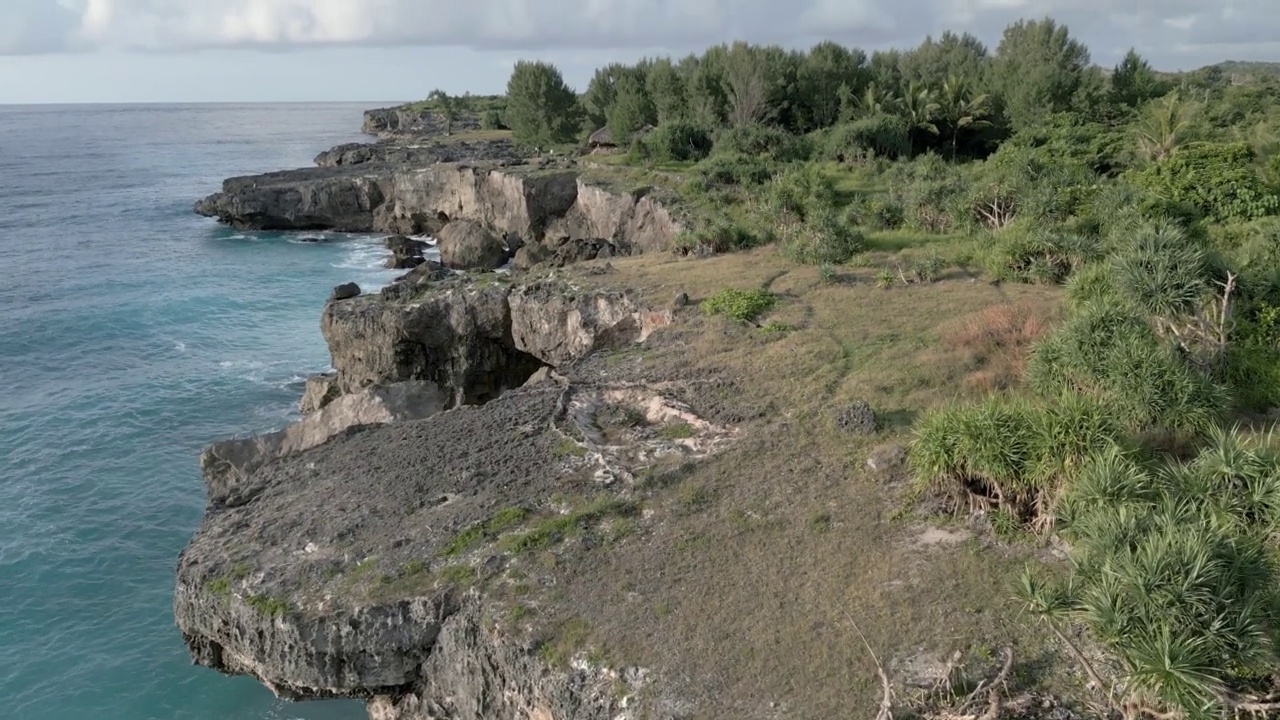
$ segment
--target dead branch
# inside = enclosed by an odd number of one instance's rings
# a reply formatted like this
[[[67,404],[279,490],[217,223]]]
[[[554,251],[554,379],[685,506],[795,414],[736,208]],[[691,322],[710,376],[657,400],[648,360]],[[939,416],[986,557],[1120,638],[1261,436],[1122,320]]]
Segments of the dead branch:
[[[875,720],[893,720],[892,710],[893,700],[891,684],[885,671],[877,656],[864,635],[848,611],[842,607],[842,611],[860,638],[876,666],[877,672],[882,684],[883,694],[877,715]]]

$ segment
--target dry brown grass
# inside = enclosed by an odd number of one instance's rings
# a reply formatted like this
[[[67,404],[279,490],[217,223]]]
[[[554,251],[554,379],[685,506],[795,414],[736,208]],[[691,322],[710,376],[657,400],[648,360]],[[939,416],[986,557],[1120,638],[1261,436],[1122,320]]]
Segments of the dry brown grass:
[[[881,695],[876,670],[847,617],[851,615],[885,664],[923,652],[945,658],[958,649],[973,652],[1013,644],[1020,658],[1040,658],[1040,647],[1012,609],[1010,583],[1035,550],[994,546],[979,536],[957,543],[921,543],[919,520],[894,520],[902,501],[901,486],[866,469],[865,458],[874,445],[908,441],[913,418],[938,402],[979,392],[961,383],[970,349],[1024,348],[1057,302],[1058,290],[1039,286],[996,286],[963,278],[878,290],[872,269],[842,269],[842,283],[823,283],[816,268],[794,265],[769,249],[697,260],[660,255],[612,261],[612,271],[580,277],[581,284],[634,288],[640,298],[665,308],[677,292],[687,292],[695,304],[723,287],[766,288],[782,297],[778,307],[759,321],[792,327],[778,333],[701,314],[695,306],[678,311],[676,325],[657,333],[646,345],[596,359],[586,376],[615,375],[633,381],[683,381],[689,389],[685,399],[702,417],[741,428],[737,445],[708,460],[671,468],[654,480],[638,531],[586,562],[566,562],[555,590],[563,612],[588,619],[592,632],[587,641],[614,664],[648,666],[668,679],[661,694],[687,702],[679,716],[695,718],[806,718],[873,717]],[[857,398],[875,407],[885,428],[877,437],[865,438],[842,433],[834,420],[839,410]]]
[[[958,360],[971,369],[962,381],[971,389],[982,393],[1009,389],[1017,385],[1022,377],[1031,346],[1048,332],[1052,324],[1051,311],[1041,304],[1022,303],[1018,304],[1000,303],[946,323],[938,331],[944,345],[955,353]]]

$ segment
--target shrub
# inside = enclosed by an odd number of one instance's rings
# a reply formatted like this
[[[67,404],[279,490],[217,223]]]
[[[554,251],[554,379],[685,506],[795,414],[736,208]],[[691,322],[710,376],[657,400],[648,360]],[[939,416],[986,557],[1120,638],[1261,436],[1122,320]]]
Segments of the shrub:
[[[760,234],[754,233],[741,224],[723,217],[719,217],[682,232],[674,241],[674,249],[680,254],[715,254],[747,249],[772,242],[773,237],[770,233]]]
[[[894,200],[882,197],[874,196],[861,198],[852,205],[852,212],[859,225],[874,230],[883,230],[896,229],[902,226],[904,222],[904,212],[902,206]]]
[[[892,200],[902,208],[905,222],[908,226],[928,232],[947,232],[966,223],[957,219],[963,214],[957,207],[962,206],[970,184],[953,165],[933,153],[919,157],[909,163],[900,163],[889,173]]]
[[[1067,579],[1047,581],[1031,570],[1024,576],[1018,595],[1043,620],[1105,695],[1128,709],[1127,717],[1175,717],[1200,718],[1241,716],[1245,704],[1267,693],[1280,657],[1280,581],[1274,556],[1274,532],[1280,524],[1280,458],[1270,451],[1248,447],[1229,433],[1218,432],[1212,444],[1190,463],[1151,470],[1113,448],[1098,454],[1088,462],[1062,501],[1063,533],[1069,541],[1071,569]],[[1104,664],[1088,658],[1070,637],[1068,624],[1082,623],[1109,656]]]
[[[777,302],[777,297],[768,291],[761,289],[746,291],[727,287],[701,302],[702,312],[712,315],[720,315],[744,322],[752,322],[762,314],[773,308]]]
[[[742,155],[716,154],[702,161],[696,168],[696,172],[709,184],[745,186],[759,186],[773,177],[773,171],[767,162],[759,158]]]
[[[975,404],[955,404],[932,412],[919,423],[910,456],[917,489],[941,492],[958,506],[963,502],[1010,513],[1028,526],[1046,530],[1053,520],[1054,501],[1077,468],[1097,449],[1118,445],[1122,433],[1107,408],[1079,395],[1068,395],[1053,402],[1039,403],[1008,396],[995,396]]]
[[[506,129],[500,111],[495,109],[491,109],[484,112],[481,116],[481,127],[486,130],[493,130]]]
[[[1043,230],[1027,232],[1012,230],[1002,235],[991,256],[994,265],[991,269],[997,277],[1024,282],[1047,283],[1061,283],[1084,264],[1102,255],[1100,244],[1094,238],[1051,230]]]
[[[876,157],[893,159],[910,155],[911,148],[907,123],[901,116],[879,113],[848,123],[843,123],[832,128],[826,139],[825,154],[828,159],[846,163],[853,163]]]
[[[1027,380],[1032,389],[1044,397],[1059,397],[1064,391],[1082,393],[1109,407],[1126,429],[1134,431],[1167,430],[1199,432],[1207,430],[1220,418],[1225,408],[1227,396],[1224,390],[1191,367],[1177,351],[1159,340],[1145,319],[1122,307],[1086,307],[1067,320],[1061,328],[1035,347],[1028,364]]]
[[[807,159],[807,142],[777,127],[753,123],[730,128],[721,132],[715,143],[715,154],[742,155],[760,158],[766,158],[780,162],[788,162]]]
[[[669,122],[660,125],[643,138],[643,142],[652,158],[660,162],[678,162],[702,160],[710,154],[712,143],[710,136],[705,129],[700,126],[684,122]]]
[[[842,264],[848,262],[852,257],[866,248],[865,237],[856,229],[851,226],[834,210],[828,207],[820,207],[809,211],[806,219],[802,222],[783,226],[783,252],[789,259],[806,264]]]
[[[1133,182],[1175,202],[1187,203],[1204,215],[1219,221],[1249,220],[1280,212],[1280,197],[1256,169],[1254,149],[1246,143],[1215,144],[1201,143],[1183,148],[1168,158],[1130,175]]]

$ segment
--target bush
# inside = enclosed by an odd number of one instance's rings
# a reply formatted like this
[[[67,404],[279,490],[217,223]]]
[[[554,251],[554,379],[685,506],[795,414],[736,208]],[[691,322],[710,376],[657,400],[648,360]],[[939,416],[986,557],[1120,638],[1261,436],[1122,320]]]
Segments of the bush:
[[[906,121],[900,116],[880,113],[848,123],[843,123],[832,128],[825,142],[825,154],[827,159],[845,163],[853,163],[876,157],[894,159],[907,156],[912,152]]]
[[[910,227],[928,232],[947,232],[967,224],[961,219],[964,199],[971,185],[954,165],[933,154],[921,156],[910,162],[897,164],[889,174],[892,201],[902,208],[905,224]]]
[[[1018,595],[1046,623],[1090,677],[1103,683],[1097,690],[1129,709],[1134,716],[1202,718],[1239,716],[1250,695],[1266,695],[1280,658],[1280,582],[1274,557],[1274,532],[1280,524],[1280,459],[1272,451],[1249,447],[1228,433],[1218,432],[1211,445],[1190,463],[1151,470],[1113,448],[1097,455],[1088,462],[1062,501],[1062,530],[1070,545],[1071,573],[1067,579],[1047,581],[1028,570]],[[1111,657],[1101,664],[1078,651],[1067,626],[1079,622]]]
[[[712,315],[721,315],[739,321],[752,322],[762,314],[773,308],[777,302],[777,297],[765,290],[761,289],[746,291],[737,289],[727,288],[718,292],[701,303],[701,308],[704,313]]]
[[[1047,230],[1027,232],[1011,230],[1002,235],[991,256],[993,265],[990,269],[998,278],[1022,282],[1045,283],[1061,283],[1077,270],[1102,255],[1098,241],[1084,236]]]
[[[883,230],[896,229],[902,226],[905,220],[902,206],[893,200],[882,197],[874,196],[861,198],[852,205],[852,212],[858,224],[864,227],[874,230]]]
[[[721,217],[682,232],[675,240],[674,245],[676,251],[685,254],[715,254],[747,249],[772,242],[774,238],[771,233],[757,234],[752,232],[740,223]]]
[[[481,116],[481,127],[486,130],[494,130],[507,129],[503,122],[501,113],[495,109],[491,109],[484,112]]]
[[[681,162],[702,160],[710,154],[712,147],[712,141],[706,130],[700,126],[683,122],[671,122],[660,125],[643,138],[643,142],[652,158],[660,162]]]
[[[786,256],[796,262],[807,264],[844,264],[866,248],[865,237],[829,207],[821,207],[809,211],[807,218],[802,222],[783,226],[783,251]]]
[[[1275,188],[1269,185],[1256,168],[1254,150],[1246,143],[1217,144],[1201,143],[1181,149],[1169,158],[1129,175],[1132,182],[1176,203],[1187,203],[1204,215],[1218,221],[1247,220],[1275,214],[1280,210],[1280,199]]]
[[[773,177],[773,170],[767,162],[759,158],[742,155],[722,155],[718,154],[705,159],[696,166],[695,171],[709,184],[743,186],[759,186]]]
[[[1095,450],[1118,445],[1122,432],[1106,408],[1080,395],[1068,395],[1057,401],[1041,403],[1000,395],[975,404],[955,404],[930,413],[918,425],[910,456],[917,489],[944,493],[957,507],[975,502],[990,509],[1003,510],[1029,526],[1045,530],[1052,521],[1054,500],[1072,475]]]
[[[803,222],[811,213],[821,210],[834,210],[839,201],[835,187],[831,179],[822,173],[819,168],[810,165],[792,167],[775,177],[767,187],[763,200],[768,214],[776,221],[790,215]]]
[[[808,159],[808,142],[777,127],[753,123],[732,128],[722,131],[716,140],[714,149],[716,154],[743,155],[781,162],[802,161]]]
[[[1197,432],[1206,431],[1220,419],[1226,406],[1227,395],[1223,389],[1192,368],[1176,350],[1159,340],[1145,319],[1131,311],[1111,306],[1084,308],[1067,320],[1061,328],[1035,347],[1028,364],[1027,380],[1032,389],[1043,397],[1059,397],[1065,392],[1078,392],[1093,398],[1110,409],[1127,429],[1132,431],[1167,430]]]

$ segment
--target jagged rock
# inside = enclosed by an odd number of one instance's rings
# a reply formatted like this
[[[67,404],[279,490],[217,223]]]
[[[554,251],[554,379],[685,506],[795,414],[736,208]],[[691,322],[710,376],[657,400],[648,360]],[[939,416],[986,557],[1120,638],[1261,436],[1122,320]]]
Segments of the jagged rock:
[[[178,558],[174,617],[195,662],[223,672],[254,677],[279,696],[294,699],[351,698],[367,700],[371,717],[380,720],[484,720],[497,717],[562,718],[570,720],[611,720],[626,716],[623,698],[643,682],[644,675],[581,667],[569,670],[550,666],[539,657],[534,636],[492,623],[496,609],[477,591],[461,592],[437,572],[451,562],[442,551],[462,530],[484,520],[494,508],[532,505],[556,488],[558,435],[541,431],[555,418],[562,390],[554,385],[515,391],[489,404],[345,434],[302,454],[285,457],[258,470],[235,500],[206,513],[195,536]]]
[[[446,225],[437,235],[437,246],[443,266],[454,269],[469,270],[475,269],[490,270],[501,266],[507,259],[506,247],[498,237],[478,223],[465,220],[455,220]]]
[[[444,162],[515,162],[523,159],[510,139],[501,138],[474,142],[464,141],[452,141],[386,140],[375,143],[351,143],[337,146],[318,155],[315,159],[316,166],[326,167],[380,163],[421,166]]]
[[[517,251],[513,263],[513,268],[518,271],[522,271],[527,270],[541,263],[549,261],[554,255],[553,251],[538,242],[533,244],[526,244]]]
[[[345,283],[334,287],[331,296],[331,300],[344,300],[356,297],[360,295],[362,291],[358,284],[354,283]]]
[[[512,335],[515,345],[523,351],[554,367],[565,365],[600,348],[621,346],[645,340],[655,329],[671,323],[670,313],[643,311],[624,293],[608,292],[579,293],[559,283],[541,282],[514,288],[509,296]]]
[[[404,300],[412,297],[422,292],[432,284],[453,276],[453,272],[436,262],[428,260],[416,267],[408,273],[399,277],[380,291],[382,297],[389,300]]]
[[[304,392],[299,404],[299,411],[303,414],[309,414],[322,408],[340,395],[336,380],[336,375],[332,373],[326,373],[309,377],[305,384]]]
[[[423,254],[428,246],[426,242],[401,235],[396,235],[387,238],[384,242],[386,246],[392,253],[392,257],[386,261],[385,266],[394,269],[411,269],[425,262]]]
[[[842,431],[860,435],[872,435],[879,431],[879,421],[873,408],[867,402],[859,400],[852,403],[841,410],[837,418],[837,424]]]
[[[394,107],[369,110],[365,111],[362,131],[366,134],[385,137],[420,136],[434,136],[445,135],[447,130],[454,132],[478,129],[482,126],[478,115],[467,113],[459,113],[451,119],[438,112],[413,105],[402,105]]]
[[[625,244],[621,245],[611,241],[600,238],[563,238],[553,245],[554,251],[548,261],[552,267],[561,267],[590,260],[630,255],[630,249]]]
[[[318,410],[282,430],[252,437],[215,443],[204,450],[199,460],[205,478],[210,502],[216,505],[232,502],[236,493],[253,473],[270,462],[320,445],[334,437],[353,428],[427,417],[443,410],[446,399],[436,384],[420,381],[409,381],[371,388],[339,397]]]
[[[241,228],[273,230],[334,230],[348,232],[388,232],[407,235],[436,234],[446,222],[462,220],[476,222],[500,237],[515,235],[527,243],[550,241],[559,246],[561,239],[588,240],[598,253],[606,244],[613,254],[667,250],[682,226],[651,194],[616,193],[582,182],[573,171],[532,174],[449,163],[423,166],[382,161],[277,172],[225,180],[222,191],[196,203],[195,211]]]
[[[688,306],[690,300],[689,295],[685,292],[678,292],[674,298],[672,304],[672,308],[682,308]]]

